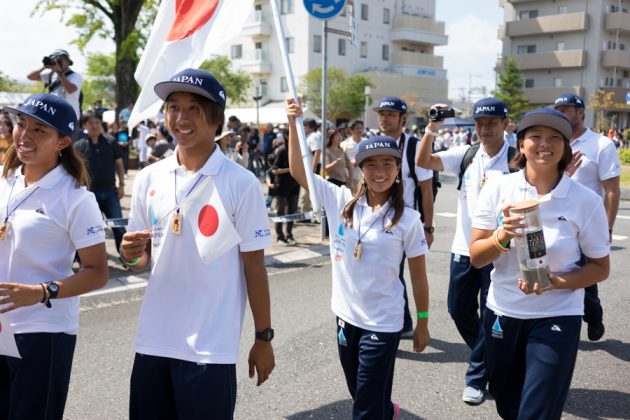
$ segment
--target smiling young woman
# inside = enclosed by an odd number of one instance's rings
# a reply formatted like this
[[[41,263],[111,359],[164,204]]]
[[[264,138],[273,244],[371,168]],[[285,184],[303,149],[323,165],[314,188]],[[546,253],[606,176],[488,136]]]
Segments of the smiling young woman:
[[[74,109],[64,99],[48,94],[31,95],[19,108],[10,108],[18,118],[13,133],[13,143],[4,157],[0,187],[0,210],[3,220],[0,230],[0,272],[7,273],[0,284],[0,311],[6,313],[11,322],[21,358],[0,355],[0,408],[10,418],[62,418],[67,394],[78,325],[79,309],[78,295],[103,286],[108,276],[103,220],[94,195],[86,190],[89,178],[83,161],[71,146],[71,136],[77,123]],[[72,269],[75,252],[80,256],[84,269],[74,274]]]

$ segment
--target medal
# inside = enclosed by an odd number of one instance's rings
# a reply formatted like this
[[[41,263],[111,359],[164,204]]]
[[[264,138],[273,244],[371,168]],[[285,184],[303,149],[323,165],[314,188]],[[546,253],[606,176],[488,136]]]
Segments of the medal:
[[[357,243],[355,246],[353,256],[355,260],[361,260],[362,256],[361,244],[362,243],[358,242]]]
[[[178,208],[175,214],[174,214],[172,226],[172,232],[175,234],[181,234],[182,230],[182,214],[181,214],[179,209]]]
[[[484,173],[484,176],[481,178],[480,183],[480,188],[483,188],[486,182],[486,177]]]
[[[10,228],[10,222],[7,220],[9,219],[5,219],[3,223],[0,227],[0,241],[3,241],[7,237],[9,228]]]

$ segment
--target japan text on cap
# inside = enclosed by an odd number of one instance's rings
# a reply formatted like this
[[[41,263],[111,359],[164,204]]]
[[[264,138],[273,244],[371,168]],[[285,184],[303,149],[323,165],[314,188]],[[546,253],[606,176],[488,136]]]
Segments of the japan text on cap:
[[[373,156],[386,155],[390,155],[400,159],[401,158],[401,154],[396,144],[396,142],[392,137],[386,136],[374,136],[359,143],[359,147],[355,159],[357,165],[359,166],[366,159]]]
[[[572,134],[572,127],[568,118],[560,112],[549,108],[540,108],[526,113],[519,123],[517,135],[519,135],[527,129],[534,126],[544,126],[552,128],[561,133],[567,140],[571,138]]]
[[[58,96],[50,94],[35,94],[28,97],[18,108],[6,107],[5,108],[15,113],[27,115],[56,130],[63,135],[71,137],[77,125],[77,118],[73,107],[65,100]]]
[[[372,109],[377,112],[384,110],[391,110],[396,111],[400,113],[407,113],[407,105],[405,101],[398,97],[384,97],[379,101],[379,105]]]
[[[502,100],[490,97],[479,100],[475,103],[473,109],[473,118],[485,117],[489,117],[506,118],[508,111],[507,105]]]
[[[584,101],[580,96],[572,93],[566,93],[561,95],[556,99],[554,103],[554,107],[563,106],[570,106],[578,108],[585,108]]]
[[[211,100],[224,109],[226,104],[226,96],[225,89],[212,73],[201,70],[189,68],[181,71],[173,76],[168,81],[157,83],[154,88],[155,92],[160,99],[166,101],[169,95],[174,92],[187,92],[197,94]]]

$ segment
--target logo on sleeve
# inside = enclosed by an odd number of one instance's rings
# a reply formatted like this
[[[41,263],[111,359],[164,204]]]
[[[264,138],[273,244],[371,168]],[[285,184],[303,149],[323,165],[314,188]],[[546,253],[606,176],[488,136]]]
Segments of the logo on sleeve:
[[[259,238],[265,238],[271,236],[270,229],[257,229],[254,233],[254,238],[258,239]]]
[[[86,235],[88,236],[92,236],[103,230],[103,227],[101,226],[91,226],[86,229]]]

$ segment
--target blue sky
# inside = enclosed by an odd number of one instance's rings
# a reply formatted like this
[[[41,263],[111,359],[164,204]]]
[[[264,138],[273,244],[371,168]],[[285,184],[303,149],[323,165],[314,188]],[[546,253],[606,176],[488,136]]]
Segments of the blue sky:
[[[503,11],[498,5],[498,0],[436,0],[436,19],[446,22],[446,32],[449,37],[449,45],[435,49],[437,54],[443,56],[449,79],[449,98],[457,98],[464,91],[468,91],[469,79],[473,87],[485,85],[490,90],[494,88],[494,66],[501,44],[496,37],[498,25],[502,23]],[[68,44],[74,37],[74,31],[60,23],[60,14],[54,11],[43,16],[29,16],[38,0],[11,1],[11,9],[0,27],[0,58],[0,71],[18,80],[24,80],[27,73],[39,65],[42,57],[57,48],[65,46],[75,63],[74,69],[81,72],[85,69],[85,61],[75,46]],[[113,52],[113,42],[97,40],[88,45],[88,51]]]

